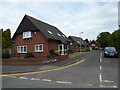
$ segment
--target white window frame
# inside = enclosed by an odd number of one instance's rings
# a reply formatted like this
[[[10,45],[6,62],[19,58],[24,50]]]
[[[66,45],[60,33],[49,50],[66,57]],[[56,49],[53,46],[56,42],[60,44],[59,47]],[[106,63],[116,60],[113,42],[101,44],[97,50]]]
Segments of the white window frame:
[[[38,44],[34,45],[34,48],[35,52],[43,52],[43,44]],[[42,50],[36,50],[36,46],[40,47],[39,46],[41,45],[42,46]]]
[[[58,51],[63,53],[59,53],[62,55],[67,55],[68,53],[67,52],[68,48],[68,44],[66,47],[67,47],[65,50],[64,46],[65,44],[59,44],[58,47]],[[62,50],[60,50],[60,45],[62,46]],[[67,53],[64,53],[65,52]]]
[[[23,39],[30,38],[32,37],[32,32],[30,31],[26,31],[28,32],[23,32]]]
[[[17,53],[27,53],[27,45],[17,46]],[[24,47],[26,47],[26,51],[24,50]],[[23,48],[23,50],[21,50],[21,48]],[[19,50],[20,49],[20,50]]]

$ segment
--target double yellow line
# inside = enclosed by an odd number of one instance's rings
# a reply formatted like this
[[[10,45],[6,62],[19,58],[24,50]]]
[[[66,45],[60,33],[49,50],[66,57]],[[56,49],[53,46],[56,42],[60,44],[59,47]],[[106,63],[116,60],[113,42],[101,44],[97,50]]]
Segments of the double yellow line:
[[[75,63],[62,67],[54,69],[47,70],[43,71],[39,71],[26,73],[22,73],[12,74],[4,74],[0,75],[0,77],[15,76],[22,75],[35,74],[47,72],[52,71],[63,69],[71,67],[81,63],[85,61],[85,59],[83,59]]]

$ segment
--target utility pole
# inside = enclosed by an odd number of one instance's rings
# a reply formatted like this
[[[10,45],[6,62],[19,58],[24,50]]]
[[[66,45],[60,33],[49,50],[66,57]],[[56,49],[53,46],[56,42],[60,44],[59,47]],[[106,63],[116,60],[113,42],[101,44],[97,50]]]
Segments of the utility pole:
[[[80,32],[79,35],[81,39],[81,34],[84,32]],[[80,53],[81,51],[81,43],[83,42],[80,42]],[[80,41],[81,41],[81,40],[80,39]]]

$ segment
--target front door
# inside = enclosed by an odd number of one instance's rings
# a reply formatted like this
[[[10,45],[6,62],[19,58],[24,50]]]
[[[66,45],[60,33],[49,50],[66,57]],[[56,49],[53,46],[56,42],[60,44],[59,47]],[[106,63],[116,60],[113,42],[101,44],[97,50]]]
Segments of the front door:
[[[61,56],[62,55],[67,55],[68,46],[65,44],[59,44],[58,46],[58,50]]]

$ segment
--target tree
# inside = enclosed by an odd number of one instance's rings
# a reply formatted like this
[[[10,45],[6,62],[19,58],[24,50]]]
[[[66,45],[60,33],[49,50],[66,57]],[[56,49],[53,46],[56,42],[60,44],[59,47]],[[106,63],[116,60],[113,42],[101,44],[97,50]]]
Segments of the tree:
[[[109,39],[110,33],[108,32],[104,32],[100,33],[97,37],[97,41],[101,46],[101,47],[105,48],[103,47],[109,46]]]
[[[88,39],[83,40],[88,44],[90,43]]]
[[[2,29],[2,47],[3,49],[10,48],[12,47],[11,38],[11,33],[10,29],[6,29],[4,32]]]
[[[120,29],[115,31],[109,36],[109,46],[111,46],[116,47],[116,48],[120,53]]]

